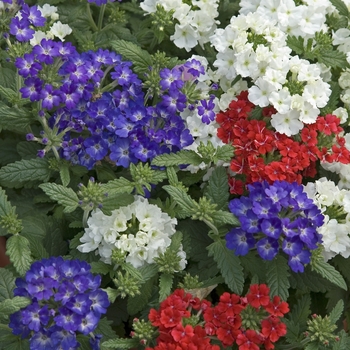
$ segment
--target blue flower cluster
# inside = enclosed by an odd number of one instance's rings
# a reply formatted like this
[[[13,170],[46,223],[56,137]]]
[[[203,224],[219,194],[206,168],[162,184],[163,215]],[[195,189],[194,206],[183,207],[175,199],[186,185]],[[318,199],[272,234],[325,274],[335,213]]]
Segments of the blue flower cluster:
[[[98,324],[101,315],[105,313],[109,303],[107,293],[100,289],[101,277],[92,275],[90,265],[84,261],[74,260],[64,260],[60,257],[52,257],[48,259],[43,259],[33,263],[30,269],[26,274],[24,279],[20,278],[16,280],[15,296],[27,297],[32,300],[31,304],[10,316],[10,326],[14,334],[20,335],[24,338],[30,338],[30,350],[77,349],[80,345],[75,337],[78,332],[87,335],[94,331]],[[90,338],[90,343],[93,349],[99,349],[100,334]]]
[[[116,0],[88,0],[89,3],[94,3],[98,6],[100,6],[104,4],[107,4],[109,2],[113,2]],[[121,2],[121,0],[117,0],[120,2]]]
[[[239,219],[241,226],[233,229],[226,235],[226,244],[228,248],[234,250],[236,255],[246,255],[251,249],[256,247],[258,254],[265,260],[272,260],[277,254],[280,248],[289,258],[288,264],[294,272],[304,272],[304,264],[310,263],[311,251],[316,249],[321,241],[321,235],[317,233],[317,228],[323,225],[324,217],[314,203],[303,190],[303,186],[296,183],[289,183],[285,181],[275,181],[271,186],[266,182],[256,182],[248,185],[249,195],[234,199],[229,204],[230,211]]]

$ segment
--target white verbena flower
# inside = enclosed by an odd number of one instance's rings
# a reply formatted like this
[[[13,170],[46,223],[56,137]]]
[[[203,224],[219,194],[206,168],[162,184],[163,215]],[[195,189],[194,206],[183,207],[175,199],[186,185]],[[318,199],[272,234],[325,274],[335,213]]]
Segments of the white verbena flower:
[[[49,32],[50,33],[61,40],[62,41],[64,41],[66,36],[72,33],[72,28],[67,24],[63,24],[59,21],[53,24],[50,29]]]

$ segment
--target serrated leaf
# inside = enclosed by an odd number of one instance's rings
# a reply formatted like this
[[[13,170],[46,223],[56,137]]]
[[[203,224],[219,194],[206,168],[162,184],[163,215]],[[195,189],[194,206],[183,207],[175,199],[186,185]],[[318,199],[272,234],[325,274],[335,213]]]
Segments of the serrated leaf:
[[[5,191],[4,190],[0,188],[0,217],[3,216],[5,216],[14,213],[15,209],[11,206],[11,203],[7,200],[7,196]]]
[[[304,51],[304,39],[301,37],[292,36],[288,36],[287,40],[287,44],[296,54],[301,55]]]
[[[214,170],[209,179],[208,183],[208,187],[206,188],[204,193],[207,198],[211,199],[212,202],[217,204],[217,209],[227,209],[228,202],[229,196],[229,191],[227,171],[224,167],[218,167],[214,169]]]
[[[32,260],[31,256],[30,245],[28,239],[17,234],[11,236],[7,241],[7,253],[11,261],[20,275],[24,275],[30,267]]]
[[[31,304],[31,300],[27,298],[18,296],[16,296],[12,299],[7,299],[1,302],[0,303],[0,314],[5,315],[9,315]]]
[[[30,159],[37,158],[37,154],[38,150],[42,148],[39,143],[33,142],[23,141],[18,143],[16,148],[18,152],[22,159]]]
[[[346,4],[341,0],[330,0],[330,1],[334,7],[338,10],[339,14],[348,17],[349,15],[349,11]]]
[[[348,334],[343,330],[342,330],[338,333],[339,339],[339,341],[335,342],[335,343],[332,350],[348,350],[350,347],[350,338]]]
[[[11,272],[10,271],[3,268],[0,268],[0,302],[6,299],[11,299],[13,296],[13,290],[15,287],[15,278]]]
[[[216,225],[229,224],[235,226],[239,226],[240,224],[239,220],[230,212],[225,211],[221,210],[217,210],[217,211],[212,214],[211,213],[211,218],[218,224]]]
[[[170,295],[173,282],[173,275],[170,274],[162,273],[159,278],[159,301],[163,301],[165,299]]]
[[[141,281],[143,280],[142,276],[139,270],[134,267],[134,266],[129,263],[125,263],[121,264],[121,267],[132,276],[138,280]]]
[[[175,170],[174,167],[167,167],[166,170],[166,172],[168,179],[170,185],[175,186],[179,183],[177,175]]]
[[[53,183],[44,183],[38,186],[51,198],[56,201],[61,205],[64,206],[64,212],[67,213],[73,212],[78,206],[79,199],[75,192],[71,188],[67,188],[61,185]]]
[[[21,337],[16,335],[12,334],[11,329],[9,328],[8,332],[4,330],[1,329],[0,336],[0,349],[5,350],[3,349],[10,350],[29,350],[30,348],[28,339],[21,339]]]
[[[3,166],[13,162],[16,161],[20,160],[21,158],[16,149],[17,141],[16,139],[11,138],[9,139],[0,139],[0,165]]]
[[[113,304],[114,303],[116,299],[120,294],[118,291],[118,290],[108,287],[104,289],[103,290],[107,293],[108,297],[108,298],[111,304]]]
[[[158,268],[157,264],[150,264],[148,265],[143,266],[139,268],[138,269],[138,270],[142,276],[142,280],[145,282],[152,278],[153,277],[158,273]]]
[[[117,53],[122,55],[124,59],[132,61],[134,65],[133,70],[138,74],[142,74],[148,72],[150,67],[152,66],[152,59],[150,55],[147,51],[143,50],[137,45],[131,42],[123,40],[118,40],[110,42],[112,47]]]
[[[106,340],[111,339],[116,337],[116,335],[111,326],[112,322],[113,321],[109,321],[106,317],[104,317],[100,319],[96,328],[94,331],[94,334],[102,334],[103,336],[103,338],[101,339]]]
[[[45,258],[49,258],[49,255],[43,245],[42,240],[35,237],[28,237],[28,239],[30,242],[30,247],[33,257],[38,260]]]
[[[342,275],[331,265],[327,263],[320,259],[320,260],[313,261],[311,268],[318,273],[332,283],[336,285],[345,290],[347,290],[347,286],[345,281]]]
[[[330,322],[334,324],[339,320],[342,315],[342,314],[344,310],[344,304],[343,300],[339,300],[338,302],[333,309],[329,315]]]
[[[183,188],[175,187],[170,185],[166,185],[162,187],[172,198],[181,208],[183,210],[186,212],[187,216],[190,216],[194,209],[195,211],[196,209],[196,203],[186,192]]]
[[[37,213],[34,217],[32,214],[31,214],[27,216],[23,217],[22,222],[23,228],[20,234],[28,238],[31,237],[35,237],[41,239],[45,238],[48,228],[47,216],[42,214]]]
[[[92,262],[91,265],[91,269],[92,273],[97,274],[101,274],[106,275],[111,271],[112,267],[113,266],[103,263],[105,262],[99,261],[97,262]]]
[[[319,350],[319,346],[318,342],[315,341],[315,342],[308,343],[305,347],[305,349],[303,350]]]
[[[142,284],[141,289],[141,294],[137,295],[134,297],[129,297],[127,303],[127,308],[128,312],[130,315],[134,315],[141,311],[147,306],[148,302],[152,295],[152,293],[154,286],[154,278],[149,278],[146,282]]]
[[[224,241],[220,240],[215,242],[208,246],[209,256],[212,256],[216,262],[226,283],[230,290],[237,294],[241,294],[243,290],[244,282],[244,278],[243,269],[237,256],[235,256],[233,252],[227,249],[225,245]]]
[[[111,181],[103,185],[103,189],[110,195],[120,193],[129,193],[129,194],[134,190],[135,184],[132,182],[122,177],[119,178]]]
[[[123,206],[127,206],[133,203],[134,201],[134,196],[130,194],[126,193],[116,193],[112,194],[107,196],[108,197],[103,198],[102,207],[101,209],[105,215],[111,215],[111,212],[116,209]]]
[[[50,171],[47,159],[36,158],[31,159],[27,160],[26,159],[14,162],[5,166],[0,169],[0,182],[5,181],[8,186],[13,183],[14,185],[18,183],[25,183],[29,181],[47,181],[50,176]]]
[[[344,68],[348,66],[348,63],[346,58],[346,54],[337,50],[322,50],[318,56],[317,57],[319,63],[322,63],[330,67],[335,68],[337,67]]]
[[[139,340],[135,338],[135,339],[130,338],[132,339],[122,338],[124,339],[111,339],[104,342],[102,342],[101,347],[102,350],[105,349],[110,349],[125,350],[129,350],[133,348],[137,348],[139,344]]]
[[[346,259],[339,254],[337,256],[332,259],[334,260],[332,260],[345,279],[350,283],[350,276],[349,261],[350,260]]]
[[[64,163],[60,165],[60,171],[59,169],[60,177],[63,187],[67,187],[70,181],[70,177],[69,166],[67,163]]]
[[[35,118],[28,111],[14,107],[8,107],[7,105],[0,101],[0,128],[13,131],[19,133],[24,133],[28,126],[34,122]]]
[[[278,295],[284,300],[287,300],[289,293],[288,288],[289,290],[290,284],[288,279],[289,275],[289,267],[286,260],[283,256],[279,255],[271,261],[266,261],[266,270],[268,271],[267,276],[267,283],[270,289],[270,293],[271,297]]]
[[[216,162],[219,160],[227,162],[229,162],[232,158],[234,154],[234,147],[231,145],[227,144],[217,148],[215,155]]]
[[[159,166],[164,166],[168,167],[173,166],[185,164],[198,165],[202,163],[203,161],[202,157],[201,157],[195,152],[191,150],[182,150],[176,153],[164,154],[163,154],[156,157],[152,160],[152,165]]]

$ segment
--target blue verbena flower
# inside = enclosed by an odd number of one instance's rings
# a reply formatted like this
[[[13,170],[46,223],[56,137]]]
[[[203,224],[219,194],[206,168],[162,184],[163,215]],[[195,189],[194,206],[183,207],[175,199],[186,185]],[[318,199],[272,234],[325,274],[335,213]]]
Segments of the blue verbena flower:
[[[80,333],[87,335],[95,330],[102,314],[106,313],[109,303],[107,293],[100,289],[101,277],[92,275],[90,265],[84,261],[74,260],[65,260],[61,257],[53,257],[48,259],[43,259],[34,263],[24,277],[16,280],[15,296],[29,297],[33,301],[26,307],[11,315],[9,325],[13,333],[29,340],[31,350],[56,349],[77,349],[80,345],[75,337]],[[95,349],[101,335],[94,335],[90,345]]]
[[[280,250],[288,256],[288,264],[294,272],[304,272],[304,264],[310,263],[311,250],[316,249],[321,241],[321,235],[317,232],[317,228],[323,225],[324,217],[316,205],[303,190],[303,186],[296,183],[289,183],[285,181],[276,181],[270,185],[266,182],[256,182],[248,185],[249,194],[229,201],[229,210],[240,220],[241,227],[232,229],[226,236],[226,244],[228,248],[234,250],[236,255],[246,255],[254,247],[263,260],[272,260]]]

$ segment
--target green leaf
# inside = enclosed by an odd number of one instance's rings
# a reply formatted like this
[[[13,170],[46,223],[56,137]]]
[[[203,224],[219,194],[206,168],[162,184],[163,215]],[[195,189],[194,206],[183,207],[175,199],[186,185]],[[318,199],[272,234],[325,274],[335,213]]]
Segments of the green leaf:
[[[129,263],[124,263],[120,265],[122,266],[121,267],[133,277],[140,281],[144,280],[139,270]]]
[[[48,230],[48,225],[47,216],[42,214],[37,213],[34,217],[33,215],[25,216],[22,220],[23,230],[22,228],[21,235],[22,235],[28,238],[30,237],[34,237],[39,239],[43,239],[46,235]]]
[[[202,163],[203,161],[202,157],[201,157],[195,152],[191,150],[182,150],[176,153],[164,154],[163,154],[156,157],[152,160],[152,165],[159,166],[164,166],[168,167],[173,166],[185,164],[198,165]]]
[[[301,37],[292,36],[288,36],[287,40],[287,44],[296,54],[301,55],[304,51],[304,39]]]
[[[127,206],[133,203],[134,201],[134,197],[132,194],[124,193],[114,193],[112,194],[107,196],[103,198],[102,207],[101,209],[105,215],[111,215],[112,211],[119,208],[120,207]]]
[[[243,290],[244,282],[244,278],[243,269],[241,265],[238,257],[231,251],[227,249],[223,240],[220,240],[213,243],[207,248],[209,252],[209,256],[212,256],[216,262],[226,283],[230,290],[237,294],[241,294]]]
[[[67,188],[61,185],[53,183],[44,183],[38,186],[51,198],[56,201],[61,205],[64,206],[64,212],[67,213],[73,212],[78,206],[79,199],[75,192],[71,188]]]
[[[21,337],[16,335],[12,334],[12,330],[9,327],[9,330],[7,331],[1,329],[0,335],[0,339],[1,349],[12,350],[29,350],[30,348],[28,339],[21,339]]]
[[[127,350],[129,350],[133,348],[137,348],[139,344],[139,340],[135,338],[136,339],[128,338],[124,338],[120,339],[111,339],[101,343],[101,350],[108,349]]]
[[[49,254],[50,256],[54,256],[65,255],[67,252],[67,243],[62,237],[61,227],[60,227],[59,223],[54,220],[53,220],[48,223],[48,229],[45,237],[43,243],[46,250]]]
[[[211,218],[216,222],[218,226],[221,226],[223,224],[229,224],[235,226],[239,226],[240,224],[239,220],[230,212],[219,210],[212,214],[211,213]]]
[[[167,167],[166,169],[166,173],[168,178],[169,184],[176,187],[176,186],[179,182],[176,171],[175,171],[174,167]]]
[[[115,331],[111,328],[112,321],[110,321],[105,317],[104,317],[100,319],[96,328],[94,331],[94,334],[102,334],[103,336],[102,340],[103,339],[106,340],[111,339],[116,337]]]
[[[108,288],[102,289],[107,293],[108,297],[108,298],[111,304],[113,304],[118,296],[119,296],[120,293],[118,292],[119,291],[110,287],[106,287]]]
[[[28,239],[18,234],[11,236],[7,241],[7,253],[9,256],[11,261],[20,275],[24,275],[30,267],[32,261],[30,247]]]
[[[120,193],[129,193],[129,194],[133,191],[135,186],[134,183],[122,177],[119,178],[111,181],[103,185],[104,190],[110,195]]]
[[[0,128],[7,130],[11,130],[15,132],[20,133],[18,132],[25,134],[28,126],[32,124],[35,120],[32,114],[25,110],[14,107],[9,107],[4,103],[0,101]]]
[[[348,334],[343,330],[342,330],[338,333],[339,339],[339,341],[335,342],[334,346],[333,346],[332,350],[346,350],[350,349],[350,338]]]
[[[349,11],[346,4],[341,0],[330,0],[330,1],[334,7],[338,10],[339,14],[348,17],[349,15]]]
[[[30,249],[34,258],[39,260],[43,258],[49,258],[49,255],[43,245],[42,240],[38,239],[39,238],[29,236],[28,239],[30,243]]]
[[[332,259],[332,260],[340,272],[344,277],[347,281],[349,284],[350,282],[350,273],[349,264],[349,260],[343,257],[339,254],[337,256]]]
[[[340,299],[333,309],[329,315],[330,322],[334,324],[339,320],[342,315],[342,314],[344,310],[344,301]]]
[[[37,158],[37,154],[38,150],[42,148],[41,145],[35,142],[34,142],[23,141],[18,143],[16,148],[18,153],[21,157],[23,159],[30,159]]]
[[[18,141],[15,139],[11,137],[12,138],[0,139],[0,165],[3,166],[13,162],[16,161],[20,160],[21,158],[16,149],[16,146]]]
[[[5,191],[4,190],[0,188],[0,217],[3,216],[5,216],[11,214],[15,212],[15,210],[11,205],[11,203],[7,200],[7,196]]]
[[[70,181],[70,179],[69,164],[65,162],[60,164],[60,170],[59,168],[60,177],[62,184],[65,187],[67,187]]]
[[[113,266],[103,263],[105,262],[99,261],[97,262],[92,262],[91,265],[91,269],[92,273],[97,274],[101,274],[106,275],[111,271],[112,267]]]
[[[327,263],[320,259],[319,260],[313,261],[312,264],[312,269],[328,280],[332,283],[336,285],[345,290],[347,290],[347,285],[342,275],[331,265]]]
[[[31,300],[27,298],[18,296],[16,296],[12,299],[7,299],[1,302],[0,303],[0,314],[3,315],[9,315],[31,304]]]
[[[234,154],[234,147],[231,145],[226,144],[217,148],[217,149],[215,154],[216,164],[218,160],[229,162],[232,158]]]
[[[15,287],[15,278],[11,272],[10,271],[3,268],[0,268],[0,302],[5,300],[6,299],[11,299],[13,296],[13,290]]]
[[[139,270],[139,271],[142,276],[142,280],[145,282],[152,278],[153,277],[158,273],[158,268],[157,264],[150,264],[148,265],[143,266],[137,269]]]
[[[207,198],[211,199],[212,202],[218,204],[217,209],[227,209],[227,207],[229,196],[228,178],[227,174],[227,170],[223,167],[216,167],[210,177],[208,182],[208,186],[205,190],[204,194]]]
[[[185,212],[186,210],[187,216],[193,215],[192,214],[193,210],[196,210],[196,203],[186,192],[183,188],[175,187],[170,185],[166,185],[162,187],[172,198]]]
[[[131,42],[123,40],[117,40],[111,42],[111,46],[116,52],[122,55],[124,59],[132,61],[134,65],[134,71],[140,75],[144,73],[149,72],[149,67],[152,66],[152,60],[151,55],[147,51],[143,50],[137,45]]]
[[[50,172],[48,162],[46,159],[36,158],[31,159],[27,160],[26,159],[14,162],[5,166],[0,169],[0,182],[6,182],[7,186],[12,184],[16,185],[18,183],[24,184],[29,181],[47,181],[50,176]]]
[[[165,299],[170,295],[173,282],[173,275],[170,274],[162,273],[159,278],[159,301],[163,301]]]
[[[305,346],[305,349],[303,350],[319,350],[319,345],[317,341],[309,343]]]
[[[274,259],[270,261],[266,261],[266,271],[268,271],[267,276],[267,283],[270,288],[270,293],[271,297],[278,295],[284,300],[287,300],[289,293],[288,288],[289,290],[290,284],[288,279],[289,275],[289,267],[285,258],[281,255],[277,255]]]
[[[335,68],[337,67],[344,68],[348,66],[348,63],[346,58],[346,54],[337,50],[322,50],[318,56],[317,57],[319,63],[322,63],[330,67]]]

